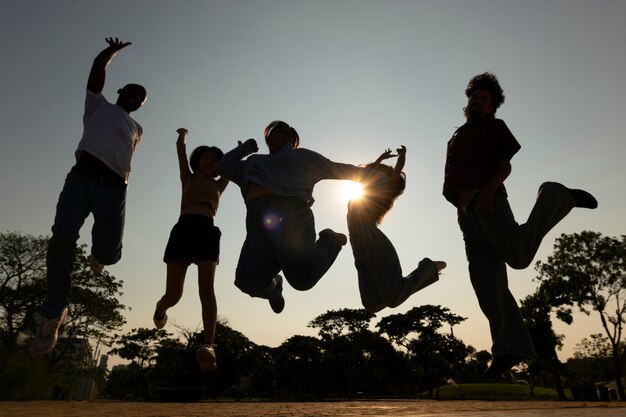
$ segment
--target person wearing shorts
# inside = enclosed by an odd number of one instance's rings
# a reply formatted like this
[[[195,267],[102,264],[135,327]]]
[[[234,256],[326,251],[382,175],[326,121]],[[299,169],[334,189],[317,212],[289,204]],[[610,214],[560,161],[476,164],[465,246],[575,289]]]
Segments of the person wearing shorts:
[[[214,288],[214,279],[217,265],[219,261],[219,247],[221,232],[214,224],[214,219],[218,206],[220,197],[229,182],[224,178],[215,179],[217,165],[224,153],[218,148],[213,146],[200,146],[193,151],[188,163],[185,144],[188,131],[180,127],[176,144],[182,188],[181,214],[170,234],[163,259],[167,266],[166,292],[157,302],[153,317],[154,325],[161,330],[167,322],[167,310],[177,304],[182,296],[186,272],[190,264],[196,264],[198,268],[198,277],[199,293],[202,309],[204,343],[196,350],[196,358],[203,372],[213,371],[217,369],[214,342],[217,314],[217,306]]]

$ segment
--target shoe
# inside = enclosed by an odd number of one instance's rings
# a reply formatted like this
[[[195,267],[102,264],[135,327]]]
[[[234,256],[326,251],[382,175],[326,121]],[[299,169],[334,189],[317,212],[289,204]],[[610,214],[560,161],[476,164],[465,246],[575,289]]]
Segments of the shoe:
[[[50,318],[42,317],[40,327],[37,332],[33,346],[34,353],[39,354],[45,354],[51,351],[55,346],[57,342],[59,329],[66,317],[69,309],[65,307],[57,318]]]
[[[155,310],[153,317],[153,321],[157,329],[161,329],[166,325],[168,318],[166,313],[165,313],[161,316],[156,315],[159,308],[159,302],[157,302]]]
[[[269,298],[269,302],[272,309],[276,314],[280,314],[283,310],[285,306],[285,302],[284,298],[282,294],[282,283],[283,279],[280,274],[276,276],[276,286],[280,288],[280,292]]]
[[[334,231],[330,229],[325,229],[321,231],[320,230],[319,235],[320,237],[327,236],[331,237],[340,243],[341,246],[345,246],[347,243],[347,238],[345,234],[339,233]]]
[[[586,191],[578,189],[573,189],[566,187],[562,184],[557,182],[548,182],[541,185],[553,184],[563,188],[573,199],[575,203],[575,207],[582,208],[594,209],[598,207],[598,203],[594,196]]]
[[[214,345],[208,344],[204,344],[197,349],[196,354],[196,360],[200,366],[200,370],[203,372],[214,372],[217,368],[215,351],[214,350]]]
[[[594,209],[598,207],[598,203],[594,196],[586,191],[578,189],[570,189],[566,187],[571,196],[574,198],[576,207],[583,208]]]
[[[486,377],[495,377],[499,376],[508,371],[513,367],[525,360],[528,356],[518,355],[498,355],[494,356],[489,367],[484,371],[483,375]]]
[[[283,310],[285,305],[285,301],[283,296],[280,294],[268,300],[272,309],[276,314],[280,314]]]
[[[102,272],[104,265],[101,264],[93,255],[89,255],[88,262],[89,260],[89,265],[91,269],[94,274],[98,274]]]
[[[433,261],[437,269],[438,274],[439,273],[447,266],[446,262],[442,261]]]

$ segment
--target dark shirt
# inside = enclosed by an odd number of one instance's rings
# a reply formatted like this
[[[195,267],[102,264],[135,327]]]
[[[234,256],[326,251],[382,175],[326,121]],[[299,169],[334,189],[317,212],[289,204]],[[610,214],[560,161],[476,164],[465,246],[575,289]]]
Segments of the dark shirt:
[[[470,190],[480,190],[488,183],[498,169],[500,160],[506,159],[510,161],[521,147],[504,122],[499,119],[489,118],[476,121],[468,122],[458,129],[448,143],[447,148],[443,194],[447,200],[458,208],[462,208],[458,197]],[[506,194],[505,188],[502,184],[497,191]]]

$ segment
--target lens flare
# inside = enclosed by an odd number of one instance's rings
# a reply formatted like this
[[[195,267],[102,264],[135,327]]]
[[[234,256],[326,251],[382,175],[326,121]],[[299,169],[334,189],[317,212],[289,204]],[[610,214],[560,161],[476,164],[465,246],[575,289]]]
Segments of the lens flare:
[[[272,231],[279,227],[282,222],[282,218],[274,214],[270,213],[264,216],[263,221],[264,226],[268,231]]]
[[[345,181],[343,185],[341,186],[340,193],[343,200],[347,201],[351,200],[355,200],[361,198],[363,194],[363,187],[361,183],[350,181]]]

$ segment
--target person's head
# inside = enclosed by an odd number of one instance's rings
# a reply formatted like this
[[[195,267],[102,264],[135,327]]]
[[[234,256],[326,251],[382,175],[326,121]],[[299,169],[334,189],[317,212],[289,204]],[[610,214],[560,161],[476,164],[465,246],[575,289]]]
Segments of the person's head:
[[[264,135],[266,143],[271,153],[275,153],[283,147],[287,143],[291,144],[292,149],[295,149],[299,147],[299,136],[296,130],[285,122],[276,120],[270,123],[264,130]]]
[[[224,154],[218,147],[202,145],[194,149],[190,157],[189,165],[193,173],[201,172],[206,175],[213,178],[217,176],[216,169],[217,166]]]
[[[119,94],[116,104],[123,108],[123,109],[129,113],[137,110],[143,105],[147,98],[147,93],[146,89],[142,86],[138,84],[127,84],[116,92]]]
[[[368,204],[372,204],[371,210],[375,217],[376,224],[380,224],[387,213],[389,212],[397,198],[402,195],[406,187],[406,175],[402,171],[396,181],[388,181],[386,185],[378,185],[375,187],[365,187],[364,193],[365,200]],[[395,168],[388,165],[378,163],[366,164],[364,168],[372,169],[384,174],[388,177],[391,178]]]
[[[498,108],[504,103],[505,97],[496,75],[490,72],[486,72],[481,74],[474,76],[469,82],[465,92],[468,102],[467,106],[463,110],[467,119],[474,119],[493,118]]]

